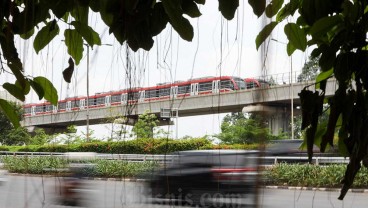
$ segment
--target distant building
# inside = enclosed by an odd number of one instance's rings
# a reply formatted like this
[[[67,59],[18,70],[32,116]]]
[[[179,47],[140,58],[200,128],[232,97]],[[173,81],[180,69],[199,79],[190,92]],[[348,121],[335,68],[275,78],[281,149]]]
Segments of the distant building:
[[[22,102],[10,94],[8,92],[1,88],[0,91],[0,99],[3,99],[9,101],[15,102],[19,104],[23,104]]]

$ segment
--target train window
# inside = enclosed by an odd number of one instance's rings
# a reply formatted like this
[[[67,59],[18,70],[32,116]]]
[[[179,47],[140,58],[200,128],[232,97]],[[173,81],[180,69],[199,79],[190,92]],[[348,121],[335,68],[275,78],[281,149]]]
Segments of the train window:
[[[66,108],[66,103],[64,102],[58,104],[58,109],[61,110],[65,110]]]
[[[231,80],[222,80],[220,83],[220,89],[230,89],[234,90],[234,86]]]
[[[111,103],[121,102],[121,95],[119,94],[117,95],[112,95],[111,98]]]
[[[111,96],[109,95],[105,97],[105,106],[110,106],[111,104]]]
[[[53,105],[46,105],[46,112],[51,112],[53,109]]]
[[[43,112],[43,106],[36,106],[35,111],[35,113]]]
[[[212,82],[207,82],[203,83],[199,83],[199,90],[198,88],[199,92],[206,91],[211,91],[212,89]]]
[[[74,100],[72,101],[71,102],[71,108],[74,108],[79,107],[80,102],[78,100]]]
[[[161,97],[166,96],[170,96],[170,88],[162,88],[164,89],[160,89],[159,92],[159,96]]]
[[[105,97],[97,97],[96,100],[96,105],[100,105],[105,104]]]
[[[24,113],[27,114],[31,114],[31,108],[33,107],[25,107],[24,109]]]
[[[157,89],[153,90],[150,90],[146,91],[145,96],[145,98],[151,98],[158,97],[159,93],[159,90],[155,90]]]
[[[243,79],[235,77],[234,80],[234,81],[236,84],[238,88],[238,90],[247,89],[247,87],[245,81]]]
[[[254,81],[250,81],[248,82],[247,83],[247,89],[255,88],[257,86],[255,82]]]
[[[128,100],[138,100],[139,96],[139,93],[137,92],[129,92],[128,95]]]
[[[96,101],[95,98],[89,98],[88,101],[88,106],[92,106],[96,105]]]
[[[185,94],[190,92],[190,85],[186,85],[184,86],[179,86],[178,89],[178,94]]]

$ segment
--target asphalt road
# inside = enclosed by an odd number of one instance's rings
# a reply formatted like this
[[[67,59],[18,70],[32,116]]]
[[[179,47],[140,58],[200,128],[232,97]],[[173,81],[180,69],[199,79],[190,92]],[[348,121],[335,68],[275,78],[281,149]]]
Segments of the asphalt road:
[[[63,178],[55,177],[8,176],[6,181],[0,187],[0,208],[12,208],[69,207],[59,204],[60,189],[58,188],[62,182]],[[84,182],[84,186],[80,191],[80,198],[83,199],[81,206],[86,207],[107,208],[124,207],[133,208],[140,207],[144,208],[175,207],[179,206],[170,204],[166,202],[159,202],[153,205],[150,199],[145,196],[146,189],[144,183],[139,182],[107,181],[89,180]],[[259,195],[260,207],[267,207],[315,208],[362,208],[368,207],[368,193],[355,193],[349,192],[344,201],[337,200],[339,193],[334,192],[296,190],[266,189],[261,189]],[[250,195],[249,198],[241,199],[241,203],[248,204],[252,202]],[[215,203],[224,203],[220,201]]]

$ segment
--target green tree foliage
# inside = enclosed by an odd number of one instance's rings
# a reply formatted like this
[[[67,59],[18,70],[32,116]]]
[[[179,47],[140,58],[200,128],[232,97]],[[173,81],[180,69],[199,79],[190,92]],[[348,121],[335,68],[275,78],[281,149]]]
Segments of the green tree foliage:
[[[35,132],[34,136],[30,139],[30,144],[33,145],[43,145],[51,142],[57,135],[57,134],[52,135],[46,134],[45,130],[41,128],[40,129],[36,129]]]
[[[334,95],[327,100],[330,106],[329,118],[320,143],[320,149],[323,153],[328,145],[334,145],[334,134],[337,126],[341,127],[339,131],[338,148],[342,154],[351,157],[346,170],[343,182],[343,186],[339,199],[343,199],[353,182],[356,175],[361,167],[362,161],[364,165],[368,165],[365,161],[368,157],[368,98],[366,94],[368,87],[368,44],[367,40],[368,26],[368,0],[292,0],[281,7],[275,7],[284,0],[273,0],[266,6],[266,0],[249,1],[258,17],[264,13],[270,18],[276,16],[271,23],[264,27],[257,37],[256,42],[257,48],[269,37],[273,29],[281,22],[289,17],[294,16],[295,22],[288,22],[283,29],[288,39],[287,52],[290,56],[296,49],[304,51],[309,47],[313,48],[312,57],[320,57],[319,62],[321,72],[316,79],[316,88],[320,91],[311,91],[306,88],[299,94],[301,99],[303,120],[301,129],[306,129],[306,140],[309,159],[313,157],[313,145],[318,137],[316,137],[318,128],[319,118],[322,114],[325,97],[326,82],[333,74],[338,83],[338,87]]]
[[[154,136],[154,129],[158,124],[159,122],[156,116],[157,115],[151,114],[147,109],[143,114],[139,115],[138,119],[134,126],[132,130],[137,137],[138,139],[143,138],[153,138]]]
[[[319,57],[309,57],[309,59],[303,66],[301,74],[298,75],[297,80],[298,82],[309,81],[315,80],[317,76],[320,71],[319,61]]]
[[[3,86],[10,94],[23,101],[32,88],[38,95],[40,99],[44,98],[53,104],[57,105],[58,95],[56,89],[50,81],[43,77],[29,77],[24,74],[23,65],[18,53],[15,41],[17,37],[28,39],[34,35],[33,48],[37,54],[42,50],[58,35],[63,35],[65,45],[70,56],[69,65],[63,72],[64,79],[69,83],[73,72],[74,64],[78,65],[83,55],[85,41],[89,47],[102,44],[99,35],[89,24],[88,20],[91,12],[97,13],[109,29],[109,33],[113,35],[120,44],[126,43],[134,51],[141,49],[150,50],[154,42],[153,37],[161,33],[169,23],[182,39],[189,41],[193,39],[194,31],[192,26],[187,18],[198,18],[201,14],[197,5],[205,5],[205,0],[132,0],[126,1],[104,0],[3,0],[0,3],[0,43],[1,49],[0,54],[17,81],[13,83],[5,83]],[[219,10],[226,19],[232,19],[239,4],[239,0],[219,0]],[[15,125],[19,125],[19,120],[7,101],[0,98],[0,107]],[[67,25],[65,31],[60,31],[60,24]],[[4,70],[3,65],[0,70]]]
[[[17,145],[28,144],[29,140],[28,141],[29,137],[24,137],[24,136],[27,132],[27,130],[21,127],[14,127],[13,123],[11,121],[3,111],[0,111],[0,141],[2,144],[9,145]],[[13,102],[10,102],[9,104],[17,117],[18,121],[22,118],[23,112],[21,106]],[[10,137],[15,140],[11,141]]]
[[[9,131],[7,131],[7,133],[3,141],[3,144],[10,145],[26,145],[30,144],[31,138],[31,137],[27,130],[23,127],[17,127],[19,128],[14,128]]]
[[[265,126],[264,121],[261,116],[253,114],[247,117],[242,113],[233,113],[225,116],[221,124],[221,133],[214,136],[217,138],[223,143],[228,144],[243,144],[258,143],[263,140],[276,139],[279,137],[270,135],[269,129],[264,127]]]

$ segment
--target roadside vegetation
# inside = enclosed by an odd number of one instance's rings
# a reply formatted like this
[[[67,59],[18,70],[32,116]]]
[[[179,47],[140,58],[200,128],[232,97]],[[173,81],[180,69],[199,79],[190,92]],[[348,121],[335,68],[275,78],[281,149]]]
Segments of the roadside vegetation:
[[[341,188],[342,180],[344,179],[344,175],[346,171],[346,164],[336,164],[324,166],[313,165],[307,164],[289,164],[281,163],[266,169],[265,174],[265,183],[268,185],[295,186],[302,187],[320,187]],[[363,167],[357,174],[353,183],[352,188],[368,188],[368,168]]]
[[[69,173],[69,164],[76,162],[86,164],[77,170],[86,177],[117,178],[148,178],[152,172],[163,165],[156,162],[149,161],[141,162],[130,162],[122,160],[99,160],[101,159],[82,161],[72,161],[65,157],[53,156],[32,157],[12,156],[1,156],[1,162],[4,163],[4,168],[11,173],[32,174],[61,176]],[[304,164],[289,164],[281,163],[265,169],[264,173],[264,185],[292,186],[303,187],[315,187],[340,188],[343,177],[346,170],[346,165],[342,164],[338,164],[323,166]],[[368,168],[362,168],[357,175],[353,184],[353,188],[368,188]]]
[[[70,173],[70,164],[74,162],[78,162],[79,164],[83,164],[77,171],[86,177],[110,177],[114,178],[135,177],[139,175],[147,172],[152,171],[159,167],[159,163],[150,161],[144,162],[130,162],[119,160],[103,160],[95,159],[97,160],[79,161],[72,161],[67,158],[56,156],[28,157],[7,156],[3,156],[0,161],[4,163],[4,168],[11,173],[31,174],[64,175]]]

